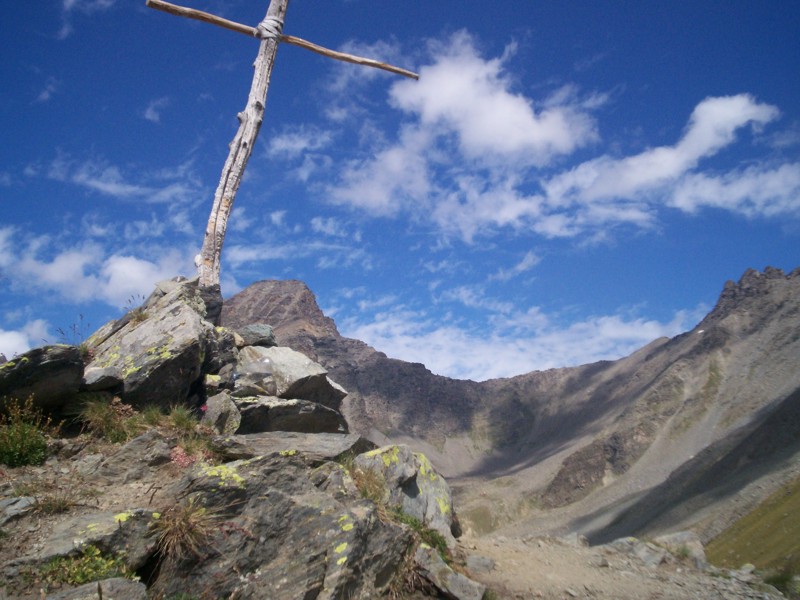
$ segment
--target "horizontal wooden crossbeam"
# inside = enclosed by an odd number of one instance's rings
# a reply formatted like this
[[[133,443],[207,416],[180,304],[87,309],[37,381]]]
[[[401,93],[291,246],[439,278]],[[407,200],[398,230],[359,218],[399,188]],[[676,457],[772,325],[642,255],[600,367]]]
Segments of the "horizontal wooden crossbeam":
[[[328,49],[317,45],[300,38],[281,34],[279,40],[286,43],[303,48],[327,57],[346,62],[380,69],[414,79],[419,79],[419,75],[415,73],[389,64],[374,60]],[[194,9],[180,6],[161,0],[146,0],[146,6],[175,15],[198,20],[219,26],[233,31],[251,36],[258,37],[257,29],[252,27],[222,18],[215,15]]]

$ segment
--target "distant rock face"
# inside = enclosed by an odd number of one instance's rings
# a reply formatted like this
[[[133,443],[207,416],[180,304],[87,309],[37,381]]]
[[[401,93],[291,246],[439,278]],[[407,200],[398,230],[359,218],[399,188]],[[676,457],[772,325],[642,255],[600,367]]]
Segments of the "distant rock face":
[[[254,323],[270,324],[274,329],[279,322],[281,326],[275,333],[279,344],[304,353],[314,359],[313,350],[314,340],[330,336],[339,336],[334,321],[322,314],[310,289],[302,282],[295,280],[281,281],[267,280],[254,283],[225,302],[222,311],[222,323],[227,327],[235,330],[244,328]]]

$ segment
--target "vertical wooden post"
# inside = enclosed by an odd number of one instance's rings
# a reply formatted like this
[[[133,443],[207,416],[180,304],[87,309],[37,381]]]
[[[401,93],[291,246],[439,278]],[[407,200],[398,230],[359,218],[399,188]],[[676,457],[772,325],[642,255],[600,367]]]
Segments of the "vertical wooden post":
[[[254,64],[254,76],[245,110],[238,114],[239,128],[229,148],[229,154],[224,165],[209,218],[201,251],[198,258],[199,284],[203,287],[218,285],[220,276],[220,259],[228,221],[236,194],[262,124],[270,78],[276,55],[280,36],[261,40],[258,54]],[[271,0],[265,20],[284,22],[289,0]]]

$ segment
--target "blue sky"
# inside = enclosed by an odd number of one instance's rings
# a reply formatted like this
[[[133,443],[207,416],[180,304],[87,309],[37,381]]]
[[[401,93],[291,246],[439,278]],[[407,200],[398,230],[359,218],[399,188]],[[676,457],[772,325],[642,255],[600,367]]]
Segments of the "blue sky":
[[[768,265],[790,271],[800,264],[800,2],[502,1],[291,0],[284,32],[322,45],[390,62],[420,73],[420,81],[337,62],[285,44],[280,47],[268,97],[266,119],[236,201],[223,253],[222,282],[226,297],[260,279],[302,279],[345,336],[361,339],[392,357],[423,363],[438,374],[479,380],[624,356],[657,337],[689,330],[713,306],[725,281]],[[148,294],[157,280],[192,273],[222,166],[248,92],[258,42],[243,35],[145,8],[144,0],[44,0],[11,4],[4,14],[0,98],[0,199],[0,351],[10,357],[42,342],[77,341]],[[267,1],[185,0],[184,4],[254,26],[265,16]]]

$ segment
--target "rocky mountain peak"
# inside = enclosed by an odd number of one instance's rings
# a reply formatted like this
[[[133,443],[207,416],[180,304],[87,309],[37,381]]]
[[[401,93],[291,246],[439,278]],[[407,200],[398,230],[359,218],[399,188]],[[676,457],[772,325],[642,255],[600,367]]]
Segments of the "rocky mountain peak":
[[[325,316],[317,303],[315,296],[304,282],[297,280],[263,280],[252,284],[229,299],[225,301],[222,313],[222,321],[227,327],[236,328],[259,322],[275,325],[280,324],[279,336],[283,339],[291,339],[292,347],[311,356],[314,354],[311,340],[330,337],[340,337],[333,319]]]
[[[735,314],[748,314],[753,321],[759,322],[761,317],[772,313],[783,305],[792,297],[797,297],[800,293],[800,267],[787,275],[781,269],[768,266],[762,272],[755,269],[747,269],[737,283],[731,280],[726,282],[716,305],[698,327],[707,327],[720,322]]]

